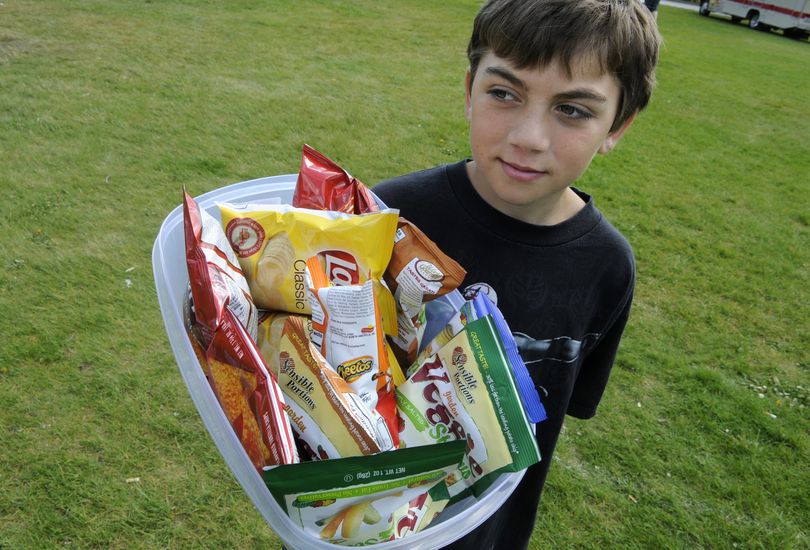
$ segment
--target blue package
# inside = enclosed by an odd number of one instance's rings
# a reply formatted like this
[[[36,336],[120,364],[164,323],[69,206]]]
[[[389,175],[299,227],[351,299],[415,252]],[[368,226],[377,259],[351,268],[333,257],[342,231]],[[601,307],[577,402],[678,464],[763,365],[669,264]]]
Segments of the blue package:
[[[419,348],[418,352],[421,353],[426,346],[443,330],[453,315],[457,313],[465,304],[465,300],[461,293],[456,289],[444,295],[436,298],[424,304],[425,316],[425,328]]]

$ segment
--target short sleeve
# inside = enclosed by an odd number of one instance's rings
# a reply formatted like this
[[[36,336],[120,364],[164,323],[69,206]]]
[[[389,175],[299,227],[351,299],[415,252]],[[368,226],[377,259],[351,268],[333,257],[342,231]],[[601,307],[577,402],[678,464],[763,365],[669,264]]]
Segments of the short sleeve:
[[[566,413],[576,418],[587,419],[594,416],[607,384],[620,342],[629,317],[633,294],[632,285],[623,306],[618,315],[607,330],[588,353],[584,359],[576,380]]]

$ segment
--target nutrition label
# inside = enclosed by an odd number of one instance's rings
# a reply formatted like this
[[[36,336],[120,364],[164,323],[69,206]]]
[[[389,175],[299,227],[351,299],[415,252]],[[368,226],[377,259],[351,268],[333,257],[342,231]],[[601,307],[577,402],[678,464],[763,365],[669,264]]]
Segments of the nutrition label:
[[[341,290],[336,292],[332,291],[326,293],[326,308],[329,313],[330,328],[334,337],[350,339],[364,337],[363,332],[370,320],[374,320],[374,300],[370,281],[363,286],[347,287],[337,287]]]

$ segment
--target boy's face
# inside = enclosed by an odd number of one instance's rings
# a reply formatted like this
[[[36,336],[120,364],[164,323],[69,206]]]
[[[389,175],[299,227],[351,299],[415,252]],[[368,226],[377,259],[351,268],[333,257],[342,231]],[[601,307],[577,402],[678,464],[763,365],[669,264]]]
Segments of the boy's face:
[[[466,116],[470,124],[470,138],[473,160],[466,166],[474,188],[490,205],[511,216],[531,223],[549,225],[565,220],[582,207],[582,201],[568,188],[585,170],[597,152],[606,153],[613,148],[631,122],[632,118],[616,131],[610,132],[619,105],[620,89],[616,78],[593,69],[586,64],[574,68],[572,76],[568,77],[556,61],[543,68],[517,69],[508,61],[490,52],[481,58],[471,89],[467,79]]]

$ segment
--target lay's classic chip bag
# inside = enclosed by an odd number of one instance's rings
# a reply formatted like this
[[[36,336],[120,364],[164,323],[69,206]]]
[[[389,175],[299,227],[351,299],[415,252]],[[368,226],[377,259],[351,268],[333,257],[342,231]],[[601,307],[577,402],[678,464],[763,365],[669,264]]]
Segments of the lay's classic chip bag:
[[[398,210],[386,209],[379,212],[357,215],[269,204],[249,205],[219,204],[220,212],[227,237],[238,257],[255,303],[260,308],[307,314],[311,313],[307,295],[306,262],[311,256],[320,256],[330,282],[337,285],[361,284],[371,278],[379,289],[380,307],[386,333],[396,334],[396,308],[393,297],[381,282],[386,267],[390,259],[397,227]]]

